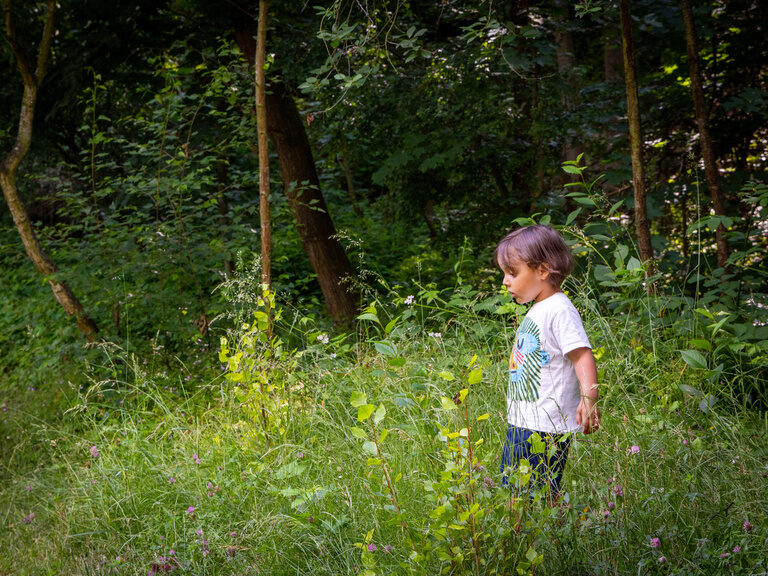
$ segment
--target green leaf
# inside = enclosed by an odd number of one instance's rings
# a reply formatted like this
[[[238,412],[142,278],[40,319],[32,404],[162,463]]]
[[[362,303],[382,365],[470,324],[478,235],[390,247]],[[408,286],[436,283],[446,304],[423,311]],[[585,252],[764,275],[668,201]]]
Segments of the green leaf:
[[[442,407],[445,410],[453,410],[457,408],[454,402],[449,398],[445,397],[441,397],[441,401]]]
[[[482,368],[478,368],[473,370],[468,374],[467,379],[467,385],[471,385],[479,383],[482,379]]]
[[[441,378],[447,381],[451,381],[454,379],[454,375],[451,372],[447,371],[442,371],[437,374],[441,377]]]
[[[489,413],[488,415],[487,413],[480,416],[478,416],[476,421],[480,421],[487,420],[489,417]]]
[[[355,437],[359,439],[366,439],[367,437],[365,433],[361,428],[355,427],[351,427],[350,429],[350,433]]]
[[[568,226],[576,219],[581,212],[583,208],[577,208],[570,213],[567,218],[566,221],[565,225]]]
[[[463,403],[465,401],[466,397],[468,394],[469,390],[465,388],[466,389],[462,389],[459,393],[459,403]]]
[[[563,171],[569,174],[580,175],[582,174],[583,168],[568,164],[565,164],[561,166],[561,167]]]
[[[364,313],[356,317],[357,320],[368,320],[373,321],[378,323],[379,321],[378,317],[375,314],[371,313]]]
[[[393,344],[382,342],[376,341],[378,342],[374,342],[374,346],[377,351],[381,354],[387,356],[393,357],[397,355],[397,350]]]
[[[380,431],[379,440],[379,444],[383,443],[388,436],[389,432],[387,429],[383,429]]]
[[[374,424],[378,425],[384,417],[386,414],[386,410],[383,404],[381,404],[375,412],[373,420]]]
[[[376,445],[373,441],[367,441],[363,443],[363,451],[367,453],[375,456],[378,453]]]
[[[359,407],[367,403],[367,397],[365,393],[357,391],[352,392],[350,402],[353,407]]]
[[[699,397],[703,395],[703,392],[691,386],[684,384],[678,384],[678,388],[684,393],[695,397]]]
[[[680,353],[684,361],[691,367],[695,369],[703,370],[707,370],[707,363],[706,359],[699,351],[693,350],[680,350]]]
[[[393,358],[391,358],[388,362],[389,366],[394,367],[401,367],[405,365],[406,363],[406,359],[401,357],[397,357]]]
[[[373,404],[364,404],[359,407],[358,412],[358,421],[362,422],[366,420],[373,414],[375,407]]]

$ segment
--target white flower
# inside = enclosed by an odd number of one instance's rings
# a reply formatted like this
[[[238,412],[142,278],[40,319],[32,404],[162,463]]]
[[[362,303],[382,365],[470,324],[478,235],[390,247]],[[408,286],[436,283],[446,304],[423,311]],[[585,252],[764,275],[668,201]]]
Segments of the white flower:
[[[334,359],[338,356],[337,355],[336,353],[332,353],[328,356],[332,359]]]
[[[405,305],[409,305],[413,304],[414,300],[415,299],[413,295],[409,295],[404,301]]]
[[[330,340],[328,335],[324,333],[317,336],[317,340],[324,344],[328,344]]]
[[[428,332],[428,336],[434,338],[438,339],[442,338],[442,334],[439,332]]]

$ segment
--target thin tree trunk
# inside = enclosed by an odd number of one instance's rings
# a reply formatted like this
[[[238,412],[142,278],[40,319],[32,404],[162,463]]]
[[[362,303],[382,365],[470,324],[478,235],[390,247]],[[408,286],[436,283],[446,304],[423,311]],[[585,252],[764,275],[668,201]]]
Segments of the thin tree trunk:
[[[555,38],[557,53],[557,63],[558,71],[564,83],[564,88],[561,92],[561,102],[567,118],[574,107],[573,97],[573,83],[570,77],[571,73],[576,63],[572,33],[569,27],[570,20],[567,0],[555,0],[555,9],[559,13],[556,24]],[[574,162],[583,151],[583,147],[574,141],[567,126],[565,132],[564,152],[565,160]],[[575,181],[575,175],[565,175],[568,180]]]
[[[359,205],[351,167],[349,163],[346,144],[343,144],[339,157],[342,169],[345,177],[348,195],[350,203],[354,212],[359,218],[363,218],[364,214]]]
[[[646,190],[638,92],[631,27],[629,0],[619,0],[620,15],[627,101],[630,145],[633,171],[635,223],[641,260],[648,263],[647,274],[651,275],[655,272],[652,261],[653,255],[646,206]]]
[[[261,270],[262,282],[271,288],[271,221],[269,200],[270,184],[269,158],[267,125],[265,65],[265,53],[268,0],[260,0],[255,60],[256,80],[256,107],[258,142],[259,162],[260,219],[261,229]]]
[[[31,143],[34,114],[38,91],[45,73],[52,41],[55,6],[55,0],[48,0],[46,19],[38,54],[36,68],[34,72],[18,41],[12,13],[11,0],[5,0],[4,5],[7,37],[16,58],[17,65],[23,79],[24,87],[17,137],[14,146],[0,165],[0,185],[27,254],[36,267],[49,283],[56,298],[70,316],[75,316],[78,327],[89,341],[95,340],[98,330],[96,325],[88,316],[68,285],[57,277],[59,270],[49,256],[43,251],[17,189],[16,177],[20,163],[28,151]]]
[[[711,195],[715,215],[725,216],[725,208],[723,195],[720,184],[718,169],[708,125],[708,112],[705,101],[699,64],[697,41],[693,12],[689,0],[680,0],[681,9],[685,27],[685,35],[690,78],[695,110],[696,119],[700,135],[700,143],[708,189]],[[716,229],[717,257],[719,267],[724,268],[730,251],[725,228],[721,222]]]
[[[220,219],[222,242],[226,248],[229,238],[229,227],[230,223],[228,214],[229,210],[226,194],[227,182],[227,163],[225,159],[221,158],[217,160],[217,201]],[[233,275],[234,270],[233,261],[229,258],[224,258],[224,269],[227,276]]]

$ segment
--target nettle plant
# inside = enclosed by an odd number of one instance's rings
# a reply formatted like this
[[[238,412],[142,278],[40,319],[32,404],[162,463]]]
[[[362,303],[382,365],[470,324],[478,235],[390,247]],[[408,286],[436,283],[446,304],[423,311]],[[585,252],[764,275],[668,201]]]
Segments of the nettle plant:
[[[261,294],[257,299],[253,323],[242,324],[242,332],[231,345],[227,337],[222,337],[220,343],[219,360],[225,364],[225,379],[234,386],[234,393],[242,408],[257,426],[251,432],[254,443],[268,448],[284,437],[289,413],[289,394],[293,371],[297,365],[295,351],[286,349],[281,338],[273,334],[273,325],[280,321],[282,311],[275,306],[275,293],[263,284]]]

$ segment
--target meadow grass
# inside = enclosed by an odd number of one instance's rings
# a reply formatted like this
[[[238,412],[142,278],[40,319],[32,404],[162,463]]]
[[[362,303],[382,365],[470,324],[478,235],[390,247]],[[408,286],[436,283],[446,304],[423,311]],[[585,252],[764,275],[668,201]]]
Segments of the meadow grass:
[[[674,354],[662,354],[663,341],[627,346],[621,329],[592,309],[584,319],[601,358],[603,428],[592,436],[574,435],[560,502],[552,507],[544,499],[524,499],[511,515],[498,470],[504,431],[505,365],[514,330],[514,314],[500,317],[460,295],[451,303],[437,297],[377,308],[382,323],[365,321],[356,335],[318,340],[318,332],[306,332],[281,403],[286,416],[284,429],[267,447],[218,364],[189,383],[184,368],[163,371],[117,350],[105,350],[108,377],[71,388],[58,381],[42,389],[5,392],[1,426],[3,440],[0,497],[0,574],[441,574],[765,574],[768,554],[768,420],[723,400],[702,412],[698,398],[683,395],[678,385],[695,385],[698,377]],[[361,423],[350,399],[363,392],[370,403],[386,410],[374,429],[389,432],[377,455],[369,443],[372,418]],[[470,432],[476,460],[466,467],[466,441],[445,436],[463,426],[457,416],[465,407],[474,425]],[[465,387],[469,367],[483,371],[457,410],[444,402]],[[391,472],[397,511],[378,454]],[[398,321],[386,332],[387,316]]]

